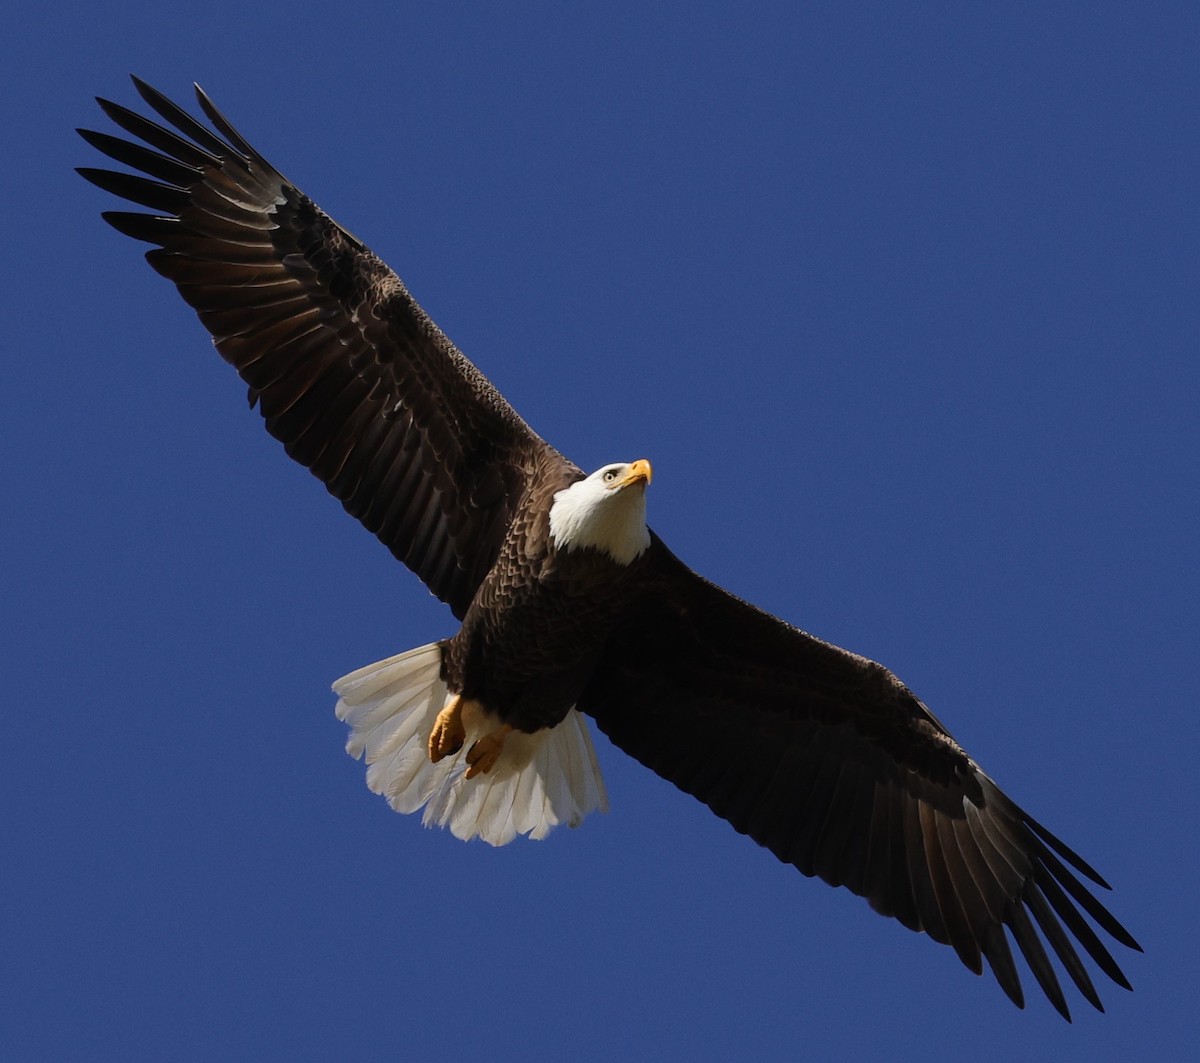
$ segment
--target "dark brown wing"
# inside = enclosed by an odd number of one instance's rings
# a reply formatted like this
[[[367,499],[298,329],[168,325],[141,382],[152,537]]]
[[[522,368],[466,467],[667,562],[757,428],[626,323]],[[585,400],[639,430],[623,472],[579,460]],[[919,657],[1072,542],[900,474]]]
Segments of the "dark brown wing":
[[[512,514],[536,471],[568,463],[534,434],[484,376],[441,334],[389,268],[264,160],[225,120],[198,87],[197,96],[216,134],[135,77],[139,94],[174,130],[108,101],[97,101],[113,121],[144,144],[80,129],[87,141],[108,156],[149,176],[81,168],[87,180],[158,213],[107,212],[104,217],[122,233],[160,246],[146,255],[153,268],[173,282],[212,334],[217,348],[246,381],[270,431],[293,457],[321,479],[342,504],[461,617],[498,552]]]
[[[871,661],[822,642],[735,598],[691,572],[654,539],[656,572],[641,613],[612,640],[580,705],[616,744],[799,870],[865,897],[877,911],[954,948],[964,964],[978,974],[984,956],[1008,997],[1023,1007],[1022,989],[1004,931],[1007,927],[1050,1001],[1069,1020],[1068,1006],[1033,922],[1087,1000],[1104,1010],[1071,936],[1116,983],[1130,985],[1080,909],[1116,940],[1136,950],[1139,946],[1065,865],[1108,888],[1092,869],[1003,794],[910,691],[891,672]]]

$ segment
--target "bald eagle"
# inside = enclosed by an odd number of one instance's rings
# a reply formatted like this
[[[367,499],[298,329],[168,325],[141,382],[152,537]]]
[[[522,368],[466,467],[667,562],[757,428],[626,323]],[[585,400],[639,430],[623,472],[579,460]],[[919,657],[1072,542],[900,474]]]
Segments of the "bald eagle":
[[[195,310],[223,357],[240,373],[270,432],[449,607],[462,626],[454,636],[368,666],[335,682],[338,715],[350,725],[349,752],[367,758],[367,784],[403,813],[424,809],[424,821],[498,845],[580,821],[607,801],[585,716],[621,748],[801,872],[864,896],[875,910],[946,944],[978,975],[986,958],[1002,990],[1020,1007],[1024,999],[1006,928],[1053,1006],[1069,1020],[1068,1007],[1043,939],[1087,1001],[1104,1010],[1076,944],[1119,986],[1130,985],[1092,924],[1132,950],[1140,946],[1076,876],[1109,887],[1088,864],[1004,794],[913,693],[882,665],[821,641],[747,604],[687,569],[645,524],[649,461],[614,462],[587,475],[536,434],[422,311],[393,271],[256,152],[196,87],[206,126],[135,77],[136,90],[165,125],[102,98],[100,108],[134,140],[80,129],[92,147],[139,173],[82,168],[86,179],[153,212],[105,212],[103,217],[121,233],[156,246],[145,256]]]

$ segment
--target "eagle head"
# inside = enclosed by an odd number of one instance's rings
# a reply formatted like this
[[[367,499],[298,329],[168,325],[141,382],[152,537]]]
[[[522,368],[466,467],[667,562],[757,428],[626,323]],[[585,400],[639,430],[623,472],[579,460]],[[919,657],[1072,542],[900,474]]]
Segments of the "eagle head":
[[[558,550],[590,548],[606,554],[621,565],[628,565],[649,547],[650,535],[646,523],[645,489],[652,479],[652,468],[649,460],[639,459],[633,462],[606,465],[554,495],[549,516],[551,537]]]

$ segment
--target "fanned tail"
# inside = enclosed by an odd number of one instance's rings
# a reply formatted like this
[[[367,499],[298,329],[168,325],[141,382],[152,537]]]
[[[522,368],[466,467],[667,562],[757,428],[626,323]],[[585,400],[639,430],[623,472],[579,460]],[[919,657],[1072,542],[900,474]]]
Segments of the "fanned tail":
[[[449,699],[447,687],[440,677],[441,649],[436,642],[367,666],[338,679],[332,686],[339,698],[336,715],[352,728],[346,750],[357,759],[366,756],[368,788],[386,797],[394,810],[408,814],[424,808],[424,825],[446,827],[461,840],[479,837],[496,847],[524,834],[539,840],[561,823],[576,827],[590,811],[607,811],[607,794],[584,717],[573,708],[559,726],[532,734],[512,731],[496,765],[489,773],[467,780],[465,756],[474,741],[495,726],[484,713],[468,705],[462,717],[468,734],[460,751],[433,764],[428,757],[428,741],[436,716]]]

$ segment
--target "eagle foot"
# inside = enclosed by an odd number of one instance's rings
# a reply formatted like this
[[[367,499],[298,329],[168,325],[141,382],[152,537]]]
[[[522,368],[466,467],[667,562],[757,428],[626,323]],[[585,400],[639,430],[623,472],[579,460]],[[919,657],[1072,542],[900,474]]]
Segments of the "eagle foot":
[[[468,767],[465,778],[469,779],[481,774],[486,774],[492,770],[501,755],[506,737],[513,727],[505,724],[478,739],[469,749],[466,756]]]
[[[456,753],[462,746],[465,740],[466,734],[462,718],[463,701],[461,695],[454,695],[453,699],[440,711],[435,719],[428,741],[428,754],[431,762],[436,763],[446,756]]]

